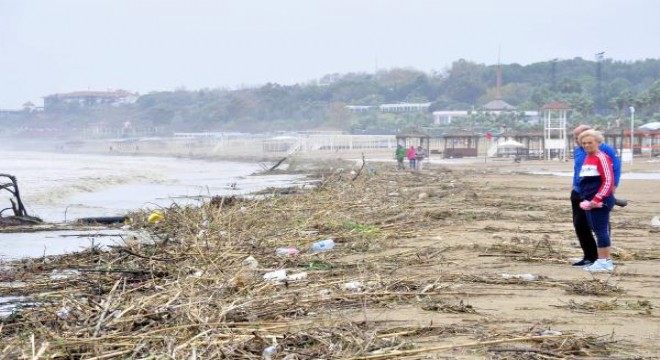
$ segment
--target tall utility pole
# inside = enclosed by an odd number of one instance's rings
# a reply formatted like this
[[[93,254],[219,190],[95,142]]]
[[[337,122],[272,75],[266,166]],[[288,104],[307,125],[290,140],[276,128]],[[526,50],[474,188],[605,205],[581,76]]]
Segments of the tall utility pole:
[[[556,91],[556,66],[558,59],[556,58],[551,61],[551,81],[552,91]]]
[[[502,75],[501,71],[500,54],[501,50],[499,46],[498,49],[498,62],[497,66],[496,85],[496,99],[499,100],[501,99],[501,87]]]
[[[629,111],[630,109],[631,123],[630,146],[631,151],[630,164],[633,165],[634,151],[634,118],[635,110],[634,106],[630,106]]]
[[[602,115],[602,63],[604,56],[604,52],[595,53],[595,57],[597,62],[597,70],[596,74],[597,82],[596,94],[595,109],[595,115]]]

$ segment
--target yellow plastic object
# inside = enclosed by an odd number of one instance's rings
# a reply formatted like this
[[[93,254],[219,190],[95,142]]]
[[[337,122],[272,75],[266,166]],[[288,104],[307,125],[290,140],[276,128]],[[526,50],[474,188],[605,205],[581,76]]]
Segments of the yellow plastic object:
[[[149,216],[147,220],[148,223],[151,224],[161,221],[164,217],[164,215],[161,211],[155,210],[157,211],[153,211]]]

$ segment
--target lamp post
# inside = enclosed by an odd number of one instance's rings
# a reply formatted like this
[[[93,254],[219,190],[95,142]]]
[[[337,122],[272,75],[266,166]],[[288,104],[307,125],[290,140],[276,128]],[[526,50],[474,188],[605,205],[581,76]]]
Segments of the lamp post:
[[[634,118],[635,110],[634,106],[630,106],[629,111],[630,109],[631,123],[630,146],[631,153],[630,162],[631,166],[633,164],[634,152]]]

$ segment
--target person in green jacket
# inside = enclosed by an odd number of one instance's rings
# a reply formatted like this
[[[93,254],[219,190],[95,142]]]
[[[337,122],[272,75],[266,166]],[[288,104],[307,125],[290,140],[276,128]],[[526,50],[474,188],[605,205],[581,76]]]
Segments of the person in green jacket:
[[[400,170],[405,170],[404,161],[406,155],[406,151],[404,147],[400,144],[398,144],[395,153],[395,157],[397,161],[397,169]]]

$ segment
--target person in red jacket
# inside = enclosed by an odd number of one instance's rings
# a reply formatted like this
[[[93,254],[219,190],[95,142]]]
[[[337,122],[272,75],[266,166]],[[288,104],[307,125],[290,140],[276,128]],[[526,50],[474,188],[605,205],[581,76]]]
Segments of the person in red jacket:
[[[614,266],[610,258],[610,249],[611,243],[609,225],[610,214],[615,202],[613,194],[614,184],[614,172],[612,159],[598,148],[603,141],[603,137],[600,132],[593,130],[586,130],[579,135],[578,139],[587,155],[580,170],[580,195],[583,200],[580,206],[585,212],[590,228],[596,236],[598,259],[590,265],[583,268],[591,272],[613,272]]]
[[[409,165],[411,172],[414,172],[416,168],[416,152],[415,147],[411,145],[409,149],[407,151],[407,158],[409,161]]]

